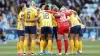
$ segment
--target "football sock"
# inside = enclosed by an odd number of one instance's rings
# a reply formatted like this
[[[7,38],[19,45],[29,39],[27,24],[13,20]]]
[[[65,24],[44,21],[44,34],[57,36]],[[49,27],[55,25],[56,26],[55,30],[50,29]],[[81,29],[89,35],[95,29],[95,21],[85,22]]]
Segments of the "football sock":
[[[48,42],[44,41],[44,45],[43,50],[44,52],[47,46]]]
[[[72,40],[70,40],[70,53],[72,54],[74,47],[74,41]]]
[[[65,46],[65,53],[69,52],[68,51],[68,40],[64,40]]]
[[[57,42],[58,52],[61,53],[62,51],[62,45],[61,40],[57,40]]]
[[[27,45],[28,45],[28,41],[26,40],[24,40],[24,53],[26,53]]]
[[[82,41],[79,41],[79,51],[82,51]]]
[[[22,52],[23,46],[23,42],[24,41],[20,40],[20,52]]]
[[[35,40],[32,40],[31,45],[32,53],[34,53],[35,45],[36,44]]]
[[[48,40],[48,52],[52,52],[52,40]]]
[[[17,51],[20,52],[19,41],[17,43]]]
[[[42,53],[44,45],[44,40],[41,40],[40,43],[40,50]]]
[[[75,40],[75,53],[77,53],[79,44],[78,40]]]

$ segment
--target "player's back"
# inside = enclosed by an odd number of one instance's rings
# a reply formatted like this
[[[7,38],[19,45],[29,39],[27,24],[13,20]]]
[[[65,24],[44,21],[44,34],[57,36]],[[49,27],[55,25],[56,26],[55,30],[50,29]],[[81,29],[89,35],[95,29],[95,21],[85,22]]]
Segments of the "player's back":
[[[53,27],[57,27],[56,17],[53,17],[56,19],[53,19]],[[46,10],[44,11],[54,15],[55,14],[57,13],[54,11],[48,10]]]
[[[57,14],[61,14],[62,13],[62,15],[58,18],[56,19],[58,26],[58,27],[69,26],[69,23],[67,22],[67,18],[65,14],[66,13],[59,12],[57,12]]]
[[[72,27],[75,26],[80,25],[80,22],[78,20],[78,14],[77,16],[74,12],[70,17],[71,19],[71,23]]]
[[[18,14],[18,18],[17,27],[18,30],[24,30],[23,26],[22,25],[22,21],[20,21],[24,19],[24,12],[22,11]]]
[[[49,27],[47,26],[52,27],[53,25],[52,26],[53,15],[51,14],[46,12],[42,12],[39,16],[40,17],[40,21],[39,19],[41,27],[46,26],[44,27]]]
[[[25,13],[25,20],[31,20],[35,19],[35,18],[37,15],[37,10],[32,8],[27,8],[24,13]],[[35,22],[25,22],[25,26],[32,26],[36,25]]]

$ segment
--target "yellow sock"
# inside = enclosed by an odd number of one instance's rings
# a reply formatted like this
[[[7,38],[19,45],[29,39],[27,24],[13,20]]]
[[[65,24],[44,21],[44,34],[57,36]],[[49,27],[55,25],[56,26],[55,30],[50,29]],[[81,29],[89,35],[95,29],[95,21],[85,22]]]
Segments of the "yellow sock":
[[[79,51],[82,51],[82,41],[79,41]]]
[[[48,43],[45,41],[44,40],[44,45],[43,50],[45,50],[47,46]]]
[[[72,54],[74,47],[74,41],[72,40],[70,40],[70,53]]]
[[[22,52],[23,46],[23,41],[20,41],[20,52]]]
[[[34,53],[35,45],[36,44],[35,40],[32,40],[31,45],[32,53]]]
[[[20,52],[19,41],[17,43],[17,51]]]
[[[75,53],[77,53],[79,44],[78,40],[76,40],[75,43]]]
[[[52,52],[52,40],[48,40],[48,52]]]
[[[27,45],[28,45],[28,41],[26,40],[24,40],[24,53],[26,53]]]
[[[44,40],[41,40],[40,43],[40,51],[43,51],[44,47],[43,49],[44,45]]]

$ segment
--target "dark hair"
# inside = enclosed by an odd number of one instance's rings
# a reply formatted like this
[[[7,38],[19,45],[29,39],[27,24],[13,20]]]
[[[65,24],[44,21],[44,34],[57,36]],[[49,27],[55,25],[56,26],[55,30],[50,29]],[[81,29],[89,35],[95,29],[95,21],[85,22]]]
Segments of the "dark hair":
[[[55,6],[53,4],[51,7],[51,10],[53,10]]]
[[[49,10],[49,5],[45,5],[44,11],[45,10]]]
[[[56,11],[60,10],[59,9],[56,5],[52,5],[51,8],[51,10]]]
[[[24,3],[20,4],[17,6],[17,12],[19,15],[19,12],[23,9],[24,5]]]
[[[40,8],[44,7],[42,6],[46,4],[42,3],[41,3],[39,8]]]

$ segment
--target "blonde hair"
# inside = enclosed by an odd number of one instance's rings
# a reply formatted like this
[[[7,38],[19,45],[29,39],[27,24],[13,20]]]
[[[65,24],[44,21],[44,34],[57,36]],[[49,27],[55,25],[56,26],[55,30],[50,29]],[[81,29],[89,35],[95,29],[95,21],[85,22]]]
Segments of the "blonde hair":
[[[32,6],[36,5],[36,4],[33,0],[30,4],[30,6]]]
[[[62,6],[61,9],[63,9],[65,11],[69,10],[64,6]]]

